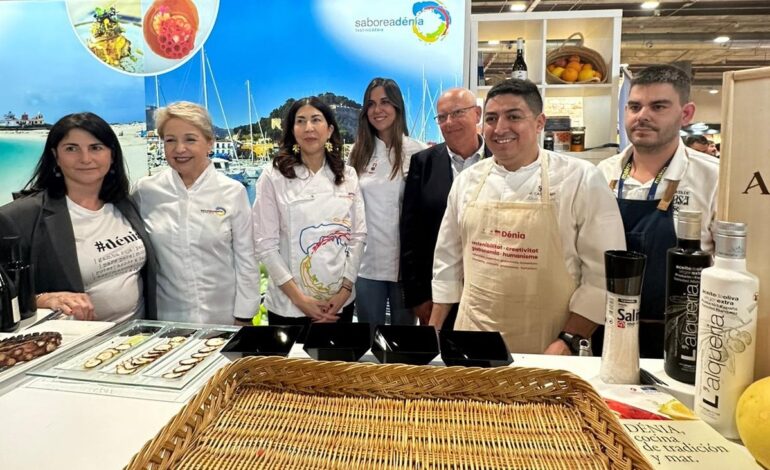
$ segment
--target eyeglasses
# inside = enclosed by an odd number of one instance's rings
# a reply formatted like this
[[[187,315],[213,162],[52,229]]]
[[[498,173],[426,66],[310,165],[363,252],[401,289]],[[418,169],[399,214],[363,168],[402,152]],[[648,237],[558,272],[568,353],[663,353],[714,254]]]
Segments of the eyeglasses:
[[[458,109],[448,113],[437,114],[434,118],[437,122],[437,123],[442,124],[446,122],[449,117],[450,117],[454,120],[459,118],[465,115],[468,111],[468,110],[472,109],[476,107],[476,105],[472,105],[467,107]]]

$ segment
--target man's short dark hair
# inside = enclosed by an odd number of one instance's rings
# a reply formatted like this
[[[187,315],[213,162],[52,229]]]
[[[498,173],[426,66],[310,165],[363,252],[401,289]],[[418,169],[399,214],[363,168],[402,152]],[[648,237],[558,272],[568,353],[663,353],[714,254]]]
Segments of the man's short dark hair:
[[[695,143],[705,145],[709,145],[709,141],[704,135],[698,134],[696,135],[689,135],[685,138],[684,142],[686,146],[691,147]]]
[[[637,85],[666,84],[671,84],[679,96],[682,106],[690,101],[690,97],[691,77],[683,70],[673,65],[667,64],[660,64],[647,67],[635,74],[631,80],[630,87],[632,88]]]
[[[539,91],[534,83],[528,80],[514,79],[506,79],[491,88],[486,97],[485,104],[493,97],[506,94],[511,94],[522,97],[531,111],[536,115],[541,114],[543,109],[543,101]]]

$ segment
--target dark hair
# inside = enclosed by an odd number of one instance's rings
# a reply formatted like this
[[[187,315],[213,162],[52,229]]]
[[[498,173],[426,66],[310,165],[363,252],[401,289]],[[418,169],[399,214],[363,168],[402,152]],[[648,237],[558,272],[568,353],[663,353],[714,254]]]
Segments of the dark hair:
[[[536,116],[543,112],[543,101],[539,91],[534,83],[528,80],[514,79],[507,79],[490,88],[485,100],[485,105],[493,97],[506,94],[510,94],[520,96],[525,102],[529,108]]]
[[[377,131],[368,120],[368,110],[371,106],[371,94],[374,88],[382,86],[387,97],[396,110],[396,118],[393,124],[390,142],[385,142],[387,148],[391,148],[394,154],[393,169],[389,179],[393,179],[402,171],[403,151],[403,137],[409,135],[406,121],[404,100],[398,84],[393,79],[377,77],[373,79],[366,88],[363,99],[363,106],[359,114],[357,134],[355,145],[350,156],[350,163],[358,175],[366,169],[374,152]]]
[[[689,135],[685,138],[684,142],[686,146],[691,147],[693,143],[698,143],[704,145],[709,145],[709,141],[704,135],[699,134],[695,135]]]
[[[25,192],[35,192],[46,191],[52,198],[60,198],[67,194],[66,182],[59,172],[54,151],[58,145],[72,129],[80,129],[91,134],[111,150],[112,160],[110,170],[104,177],[99,193],[99,198],[104,202],[114,202],[127,198],[129,190],[129,184],[121,148],[117,136],[109,124],[96,114],[89,112],[81,112],[67,115],[58,120],[49,131],[43,151],[31,178],[25,186]]]
[[[317,97],[312,96],[295,101],[290,108],[282,124],[282,137],[279,149],[273,160],[273,166],[279,170],[284,177],[291,179],[296,178],[295,166],[302,165],[301,155],[293,152],[293,146],[297,143],[294,133],[294,124],[297,112],[301,107],[308,105],[318,109],[324,117],[328,125],[333,126],[333,130],[329,141],[332,145],[332,151],[326,150],[326,161],[335,176],[335,186],[344,183],[344,162],[342,158],[342,141],[338,124],[332,109]]]
[[[667,64],[657,64],[645,68],[636,73],[631,80],[630,84],[630,88],[639,85],[666,84],[671,84],[679,96],[681,106],[691,101],[690,100],[691,77],[683,70],[673,65]]]

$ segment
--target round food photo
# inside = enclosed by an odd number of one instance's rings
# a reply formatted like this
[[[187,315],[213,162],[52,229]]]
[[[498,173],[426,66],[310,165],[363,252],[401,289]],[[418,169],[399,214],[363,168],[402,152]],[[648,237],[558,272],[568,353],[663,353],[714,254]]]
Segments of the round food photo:
[[[133,75],[155,75],[173,70],[183,64],[199,50],[212,30],[218,12],[219,0],[123,0],[111,1],[67,0],[67,11],[74,30],[80,41],[96,59],[117,71]]]

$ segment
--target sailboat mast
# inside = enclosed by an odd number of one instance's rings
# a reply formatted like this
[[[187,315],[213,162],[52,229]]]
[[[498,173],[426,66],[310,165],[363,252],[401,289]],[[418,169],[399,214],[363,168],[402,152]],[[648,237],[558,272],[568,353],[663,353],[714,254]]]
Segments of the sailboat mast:
[[[251,104],[250,81],[246,79],[247,99],[248,108],[249,126],[249,135],[251,144],[250,149],[250,156],[252,163],[254,159],[254,149],[253,151],[254,143],[252,123]]]
[[[206,80],[206,65],[204,47],[201,47],[200,58],[201,56],[201,72],[202,82],[203,100],[204,108],[208,110],[208,100]]]
[[[156,109],[160,108],[159,87],[159,80],[158,75],[155,75],[154,80],[155,89],[156,101]]]

